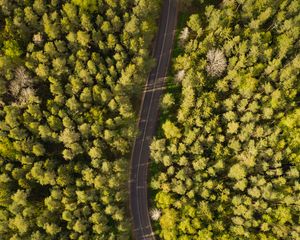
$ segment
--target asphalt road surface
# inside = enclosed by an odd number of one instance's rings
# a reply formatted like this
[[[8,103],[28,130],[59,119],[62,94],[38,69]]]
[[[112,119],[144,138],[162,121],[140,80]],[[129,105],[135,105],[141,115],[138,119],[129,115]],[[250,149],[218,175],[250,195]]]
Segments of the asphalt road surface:
[[[139,129],[139,134],[135,140],[132,153],[131,162],[130,194],[130,208],[133,226],[133,237],[137,240],[145,240],[156,239],[152,230],[148,206],[148,186],[147,182],[148,174],[148,167],[150,155],[150,151],[149,146],[155,131],[156,124],[158,116],[160,97],[163,91],[163,87],[171,56],[172,48],[176,25],[178,5],[178,0],[164,0],[162,10],[158,32],[155,42],[153,53],[153,55],[156,60],[156,66],[150,73],[144,92],[140,111],[138,127]]]

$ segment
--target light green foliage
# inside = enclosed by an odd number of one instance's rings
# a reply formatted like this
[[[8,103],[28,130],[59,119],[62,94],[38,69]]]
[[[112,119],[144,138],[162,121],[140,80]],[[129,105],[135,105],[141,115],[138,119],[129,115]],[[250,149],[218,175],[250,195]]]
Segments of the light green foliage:
[[[37,156],[43,156],[45,152],[45,148],[40,144],[37,144],[33,146],[32,152]]]
[[[229,171],[228,176],[231,178],[237,179],[238,180],[243,178],[247,175],[246,174],[245,170],[243,166],[239,164],[236,164],[232,166]]]
[[[90,40],[89,34],[86,32],[82,31],[78,31],[77,34],[77,39],[78,43],[82,45],[83,46],[87,46]]]
[[[165,238],[163,239],[170,240],[176,238],[176,235],[174,229],[177,218],[177,215],[175,210],[173,209],[167,209],[166,211],[162,213],[162,215],[160,219],[160,224],[164,230],[163,229],[162,236]]]
[[[19,46],[17,42],[18,41],[12,40],[6,40],[8,41],[4,41],[2,50],[3,50],[5,55],[12,58],[17,57],[19,57],[22,53],[22,51]]]
[[[249,240],[274,240],[281,239],[296,240],[300,239],[299,219],[300,215],[299,208],[300,137],[299,84],[300,69],[299,46],[300,29],[299,20],[300,6],[297,0],[274,1],[270,0],[249,0],[245,1],[229,0],[213,5],[212,1],[203,1],[198,11],[194,7],[186,25],[190,36],[181,48],[173,64],[173,72],[177,73],[184,68],[184,78],[178,84],[178,93],[169,88],[163,99],[162,104],[164,117],[157,135],[151,146],[151,156],[157,170],[151,180],[151,186],[156,192],[154,199],[156,207],[163,212],[157,231],[162,239]],[[193,207],[195,214],[187,213],[185,206]],[[175,105],[170,99],[171,94],[176,97]],[[171,112],[168,105],[172,106]]]
[[[101,7],[100,3],[98,6],[98,1],[96,0],[72,0],[72,4],[73,3],[78,6],[83,10],[88,10],[86,11],[94,12],[98,10],[98,7]]]
[[[0,203],[0,240],[26,239],[31,240],[77,239],[81,240],[104,239],[127,239],[131,233],[127,206],[128,198],[127,186],[129,157],[132,143],[135,136],[136,114],[133,104],[141,89],[148,74],[150,57],[148,51],[155,29],[155,21],[159,13],[159,1],[103,0],[51,0],[0,1],[0,16],[1,20],[0,37]]]
[[[181,134],[179,129],[176,127],[174,123],[173,123],[169,120],[167,120],[162,126],[163,131],[164,129],[164,133],[166,137],[166,138],[170,139],[175,138],[180,138]]]

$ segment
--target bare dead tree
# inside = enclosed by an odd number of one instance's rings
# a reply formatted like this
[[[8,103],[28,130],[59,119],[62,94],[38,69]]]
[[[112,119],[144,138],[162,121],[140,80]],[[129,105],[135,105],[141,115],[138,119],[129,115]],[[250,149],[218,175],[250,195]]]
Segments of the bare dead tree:
[[[207,56],[207,65],[206,69],[208,74],[213,77],[217,76],[221,76],[222,74],[225,70],[227,66],[227,62],[224,53],[219,49],[212,49],[208,51]]]
[[[179,36],[180,44],[181,45],[183,45],[188,38],[189,36],[189,31],[188,27],[185,27],[181,32]]]
[[[27,87],[31,89],[31,87],[33,82],[29,75],[26,71],[25,67],[21,66],[15,70],[15,76],[14,80],[11,81],[9,85],[9,90],[13,97],[17,98],[26,87],[27,89]],[[24,92],[28,92],[31,90],[27,90]]]
[[[177,82],[181,82],[183,79],[185,75],[185,70],[183,70],[179,71],[175,76],[175,79]]]
[[[16,101],[11,104],[16,105],[24,105],[28,103],[33,99],[37,96],[36,95],[35,91],[32,87],[33,82],[29,75],[26,71],[25,67],[21,66],[15,70],[15,78],[10,82],[9,86],[9,90],[11,94],[15,99]]]
[[[155,208],[154,208],[150,211],[150,215],[153,220],[156,221],[161,217],[161,211],[159,209]]]
[[[17,68],[15,72],[15,80],[20,84],[21,88],[23,88],[31,85],[32,83],[32,79],[31,79],[26,71],[26,69],[22,66],[21,66]]]
[[[20,84],[17,82],[19,81],[13,80],[10,82],[9,89],[10,93],[14,96],[12,97],[17,97],[19,95],[21,88]]]
[[[41,33],[38,33],[33,36],[33,41],[35,44],[39,44],[43,42],[43,38]]]
[[[19,102],[22,106],[22,104],[26,104],[31,101],[29,100],[35,97],[36,93],[34,89],[30,87],[28,87],[23,89],[22,88],[20,95],[18,99],[19,99]]]

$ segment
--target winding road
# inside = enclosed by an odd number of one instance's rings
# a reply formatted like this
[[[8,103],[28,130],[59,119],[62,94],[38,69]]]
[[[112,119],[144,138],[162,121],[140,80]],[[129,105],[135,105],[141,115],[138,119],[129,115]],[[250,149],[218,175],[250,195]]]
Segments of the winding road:
[[[149,147],[154,134],[158,116],[160,97],[163,91],[164,82],[168,69],[171,56],[172,48],[176,25],[178,8],[178,0],[164,0],[160,20],[158,33],[156,37],[155,44],[153,52],[153,56],[156,60],[156,66],[150,73],[143,95],[138,124],[139,134],[135,140],[133,147],[131,159],[131,173],[129,186],[130,190],[130,208],[133,226],[133,237],[137,240],[146,240],[155,239],[155,237],[151,225],[148,206],[148,186],[147,182],[148,174],[148,167],[150,156],[150,151]]]

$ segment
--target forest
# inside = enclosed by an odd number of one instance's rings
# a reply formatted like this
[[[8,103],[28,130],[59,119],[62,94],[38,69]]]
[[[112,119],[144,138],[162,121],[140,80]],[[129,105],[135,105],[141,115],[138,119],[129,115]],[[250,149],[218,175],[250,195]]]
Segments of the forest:
[[[194,0],[181,15],[186,14],[187,18],[178,31],[171,73],[166,92],[161,101],[161,112],[159,129],[151,145],[152,170],[151,183],[154,226],[157,234],[164,240],[280,240],[300,240],[300,234],[300,93],[300,53],[300,2],[296,0],[238,0],[208,1]]]
[[[0,0],[0,236],[1,240],[55,240],[59,239],[100,240],[129,239],[131,229],[128,208],[128,187],[129,157],[133,140],[136,134],[137,102],[153,61],[150,57],[149,46],[157,28],[156,23],[160,8],[161,0]]]

